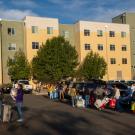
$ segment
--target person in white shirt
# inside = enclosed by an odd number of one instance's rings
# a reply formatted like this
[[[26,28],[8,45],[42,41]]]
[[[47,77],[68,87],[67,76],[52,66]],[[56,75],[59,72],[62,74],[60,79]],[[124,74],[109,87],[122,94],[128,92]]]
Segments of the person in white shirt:
[[[114,88],[115,93],[114,97],[117,101],[120,97],[120,91],[115,85]]]

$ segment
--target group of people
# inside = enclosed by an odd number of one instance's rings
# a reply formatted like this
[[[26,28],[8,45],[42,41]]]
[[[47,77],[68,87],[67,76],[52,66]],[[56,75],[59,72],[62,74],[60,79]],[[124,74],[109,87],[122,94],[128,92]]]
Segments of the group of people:
[[[63,83],[59,83],[57,84],[49,84],[46,86],[48,93],[48,97],[49,95],[50,99],[57,99],[64,100],[65,90],[66,92],[67,86],[65,83],[61,84]]]
[[[21,84],[19,84],[15,87],[17,88],[12,88],[10,94],[11,95],[5,95],[3,89],[0,89],[0,118],[2,121],[2,112],[4,112],[4,105],[7,104],[5,105],[9,104],[11,106],[11,109],[12,109],[12,105],[13,107],[15,104],[18,114],[18,120],[16,121],[21,122],[23,122],[23,113],[22,109],[23,103],[23,88]],[[10,100],[11,101],[6,101],[6,100]],[[11,110],[9,110],[7,111],[13,111]],[[8,97],[10,98],[7,98]]]
[[[128,104],[135,103],[134,101],[133,98],[135,95],[135,84],[132,85],[128,92],[126,96],[122,97],[121,94],[120,90],[115,85],[111,88],[113,89],[108,89],[105,85],[101,87],[96,87],[96,88],[91,90],[87,89],[85,89],[82,91],[81,92],[76,89],[76,86],[69,87],[64,83],[62,84],[56,84],[58,85],[49,84],[47,88],[50,99],[55,99],[64,100],[64,96],[67,95],[70,97],[71,101],[71,105],[74,107],[83,107],[87,108],[91,107],[95,107],[101,110],[102,109],[103,109],[107,106],[114,109],[119,111],[123,111],[123,104]],[[134,105],[134,110],[135,108],[135,104]]]

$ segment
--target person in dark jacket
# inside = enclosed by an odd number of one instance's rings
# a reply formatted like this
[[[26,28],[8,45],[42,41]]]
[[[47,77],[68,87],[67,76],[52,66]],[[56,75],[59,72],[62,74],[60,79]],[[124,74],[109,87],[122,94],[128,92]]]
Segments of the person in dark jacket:
[[[22,110],[23,102],[23,89],[21,84],[18,84],[17,90],[17,94],[15,98],[16,100],[16,104],[19,116],[19,119],[16,121],[20,122],[23,122],[23,114]]]
[[[2,105],[4,94],[3,96],[3,91],[4,90],[0,89],[0,117],[1,119],[2,109]]]

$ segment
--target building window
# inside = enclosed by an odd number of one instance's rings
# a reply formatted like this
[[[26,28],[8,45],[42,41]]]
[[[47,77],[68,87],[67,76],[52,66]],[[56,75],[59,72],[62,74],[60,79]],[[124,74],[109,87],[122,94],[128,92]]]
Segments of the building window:
[[[63,31],[62,34],[64,37],[65,38],[69,38],[69,31]]]
[[[127,58],[122,58],[122,64],[127,64]]]
[[[8,35],[11,35],[9,36],[14,35],[15,35],[15,28],[8,28],[7,32],[8,30]]]
[[[127,46],[126,45],[122,45],[122,51],[127,51]]]
[[[84,32],[84,36],[90,36],[90,30],[85,29]]]
[[[53,27],[47,27],[47,34],[53,34]]]
[[[39,49],[39,42],[32,42],[32,49]]]
[[[111,64],[116,64],[116,59],[115,58],[111,58],[110,61]]]
[[[11,42],[8,46],[8,50],[15,51],[16,49],[16,44],[12,43]]]
[[[103,45],[102,44],[98,44],[98,50],[101,51],[103,50]]]
[[[135,40],[132,41],[132,42],[135,47]]]
[[[97,30],[97,35],[98,37],[102,37],[103,35],[103,31],[101,30]]]
[[[111,43],[110,47],[110,51],[115,51],[115,45],[112,45]]]
[[[126,37],[126,32],[121,32],[121,37]]]
[[[91,48],[90,49],[90,44],[85,44],[85,50],[90,50]]]
[[[32,26],[32,33],[38,33],[38,27],[36,26]]]
[[[115,37],[115,32],[114,31],[110,31],[109,34],[110,37]]]

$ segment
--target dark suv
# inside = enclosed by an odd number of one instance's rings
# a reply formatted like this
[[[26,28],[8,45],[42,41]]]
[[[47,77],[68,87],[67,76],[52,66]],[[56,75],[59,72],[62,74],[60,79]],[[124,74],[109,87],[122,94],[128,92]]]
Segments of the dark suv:
[[[108,83],[107,86],[108,89],[111,90],[114,88],[115,85],[120,91],[121,96],[127,96],[130,88],[129,89],[128,85],[125,84],[120,82],[115,82],[111,83]]]
[[[82,94],[83,96],[83,92],[86,90],[90,91],[94,90],[98,87],[101,87],[106,85],[106,82],[105,82],[101,80],[91,80],[93,81],[81,82],[77,82],[73,83],[71,87],[75,87],[81,96]]]

